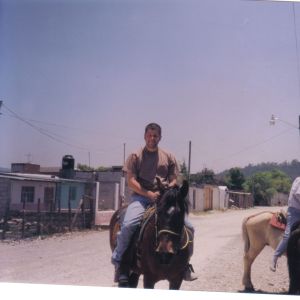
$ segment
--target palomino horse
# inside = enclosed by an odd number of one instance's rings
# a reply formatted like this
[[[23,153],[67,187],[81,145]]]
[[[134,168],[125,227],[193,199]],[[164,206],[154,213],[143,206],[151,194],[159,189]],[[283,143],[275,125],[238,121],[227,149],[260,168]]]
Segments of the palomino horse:
[[[143,273],[143,280],[144,288],[154,288],[155,283],[161,280],[169,280],[169,289],[179,289],[183,280],[184,272],[189,260],[189,247],[193,247],[191,235],[184,225],[184,220],[185,216],[188,212],[188,203],[186,199],[188,191],[188,182],[184,181],[182,187],[175,187],[165,190],[156,204],[143,222],[140,229],[135,235],[131,244],[122,259],[121,268],[123,274],[124,270],[129,276],[128,282],[119,284],[119,287],[137,287],[139,276]],[[116,243],[116,235],[120,227],[120,215],[121,211],[116,211],[111,220],[110,227],[110,243],[112,251],[115,247]]]
[[[245,291],[254,291],[253,285],[251,281],[251,267],[255,259],[260,253],[266,245],[268,245],[275,249],[281,240],[284,232],[282,229],[275,228],[270,222],[275,213],[271,212],[262,212],[251,216],[244,219],[242,225],[242,231],[244,242],[244,269],[243,278],[242,282],[245,288]],[[282,213],[276,214],[281,218],[286,219]]]

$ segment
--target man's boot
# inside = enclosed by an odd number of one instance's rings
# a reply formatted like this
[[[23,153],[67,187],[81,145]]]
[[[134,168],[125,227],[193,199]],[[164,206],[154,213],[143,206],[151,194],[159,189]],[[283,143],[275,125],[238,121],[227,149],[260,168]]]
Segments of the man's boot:
[[[111,262],[114,266],[114,281],[115,283],[119,282],[120,270],[120,262],[115,261],[112,257],[111,259]]]
[[[115,263],[114,265],[115,267],[114,277],[114,281],[115,283],[119,283],[119,286],[127,286],[128,284],[129,277],[128,274],[123,271],[122,273],[121,269],[120,264]]]
[[[193,281],[197,279],[199,278],[191,274],[195,272],[194,271],[193,266],[189,263],[188,263],[185,268],[183,280],[188,281]],[[189,255],[189,259],[192,257],[193,253],[193,246],[194,236],[194,232],[193,228],[188,228],[189,236],[190,241],[192,241],[192,243],[190,243],[188,249]]]
[[[115,283],[118,283],[119,282],[120,272],[120,266],[117,264],[115,264],[114,280]]]

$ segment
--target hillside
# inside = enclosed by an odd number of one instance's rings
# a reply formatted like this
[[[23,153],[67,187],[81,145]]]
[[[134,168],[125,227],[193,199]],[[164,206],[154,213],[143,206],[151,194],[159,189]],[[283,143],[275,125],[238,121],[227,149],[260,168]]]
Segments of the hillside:
[[[240,168],[241,172],[243,173],[246,178],[249,177],[255,173],[259,172],[270,171],[274,169],[277,169],[285,173],[293,180],[297,177],[300,176],[300,163],[298,160],[294,160],[290,162],[277,163],[271,162],[263,163],[255,165],[250,164],[244,168]],[[220,178],[222,178],[225,174],[229,172],[229,170],[226,170],[216,175]]]

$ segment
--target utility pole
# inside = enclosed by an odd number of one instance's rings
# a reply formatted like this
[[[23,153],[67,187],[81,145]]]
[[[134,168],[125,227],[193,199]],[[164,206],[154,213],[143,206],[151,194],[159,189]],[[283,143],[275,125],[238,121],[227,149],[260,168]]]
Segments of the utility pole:
[[[124,143],[123,146],[123,166],[125,164],[126,154],[126,143]]]
[[[32,155],[33,154],[29,153],[25,155],[27,158],[27,163],[31,163],[31,157]]]
[[[191,160],[191,141],[189,141],[189,150],[188,165],[188,182],[190,182],[190,174]]]

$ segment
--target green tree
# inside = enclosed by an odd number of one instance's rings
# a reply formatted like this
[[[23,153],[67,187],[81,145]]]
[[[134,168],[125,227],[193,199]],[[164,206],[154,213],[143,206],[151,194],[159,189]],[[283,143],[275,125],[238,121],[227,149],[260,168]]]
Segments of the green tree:
[[[183,178],[184,179],[188,179],[188,172],[187,167],[185,162],[184,160],[182,164],[180,164],[180,173],[182,174]]]
[[[112,169],[107,167],[101,166],[100,166],[96,168],[96,171],[102,172],[106,172]]]
[[[85,164],[82,164],[78,163],[77,165],[77,169],[81,171],[94,171],[94,168],[91,167]]]
[[[272,185],[274,189],[278,192],[286,194],[288,194],[290,190],[291,186],[291,179],[283,172],[279,170],[272,170],[271,173],[272,181]]]
[[[195,174],[193,174],[189,177],[191,177],[191,182],[198,184],[216,184],[216,180],[214,171],[210,169],[204,168],[202,171]]]
[[[232,168],[228,171],[230,172],[225,177],[225,182],[229,189],[232,190],[243,190],[243,184],[245,183],[245,179],[244,175],[239,168],[235,167],[237,168]]]
[[[252,193],[255,201],[255,205],[269,205],[271,199],[275,194],[277,192],[288,194],[291,186],[291,181],[289,177],[283,172],[278,170],[271,170],[273,171],[259,172],[253,175],[247,179],[244,185],[245,190]]]

